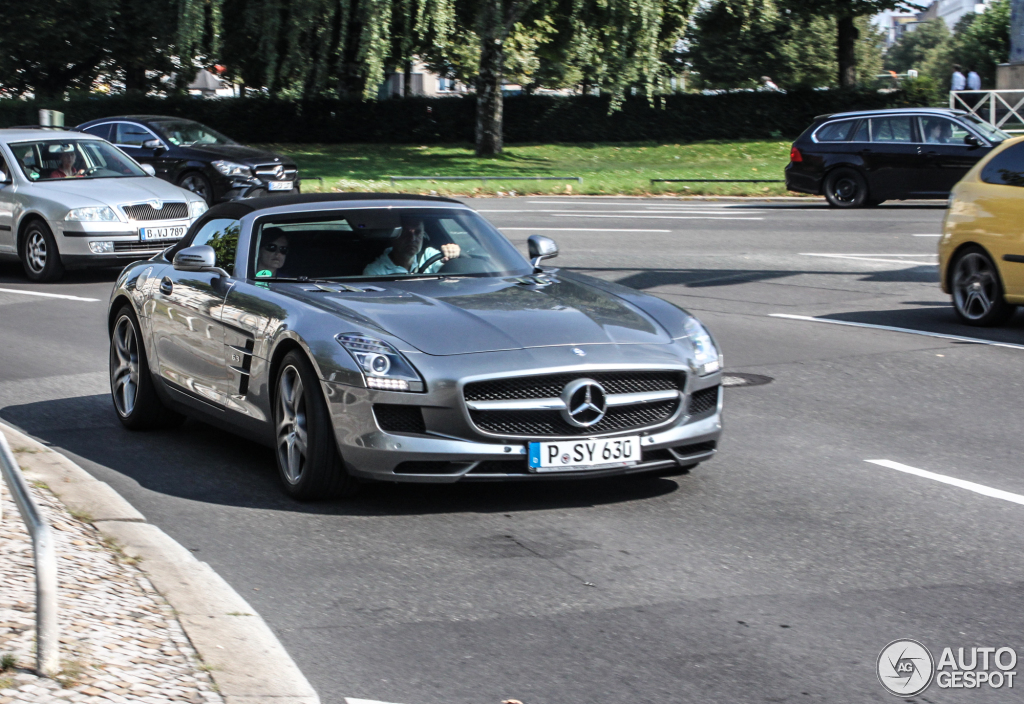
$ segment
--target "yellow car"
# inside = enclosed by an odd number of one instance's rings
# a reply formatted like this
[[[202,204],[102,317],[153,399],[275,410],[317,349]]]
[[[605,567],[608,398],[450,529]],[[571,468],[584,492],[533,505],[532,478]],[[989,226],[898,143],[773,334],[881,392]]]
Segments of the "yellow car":
[[[1024,301],[1024,137],[1006,141],[972,168],[952,190],[939,247],[941,286],[943,291],[950,294],[957,315],[966,325],[993,326],[1005,322]]]

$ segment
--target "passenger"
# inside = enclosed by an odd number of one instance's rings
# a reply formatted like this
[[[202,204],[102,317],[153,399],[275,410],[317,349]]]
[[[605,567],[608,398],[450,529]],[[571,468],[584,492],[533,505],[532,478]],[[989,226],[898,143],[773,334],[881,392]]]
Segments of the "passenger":
[[[364,276],[400,275],[414,273],[434,274],[438,272],[445,263],[460,256],[460,245],[450,243],[441,245],[440,251],[432,247],[423,248],[424,232],[424,220],[418,217],[402,217],[402,232],[393,246],[388,248],[375,260],[366,266],[363,272]],[[417,271],[425,262],[438,254],[443,254],[442,258],[432,264],[423,272]]]
[[[259,254],[256,267],[257,271],[256,278],[267,278],[276,277],[280,269],[284,266],[289,244],[287,236],[278,228],[271,227],[263,230]]]
[[[81,176],[85,170],[76,168],[77,154],[73,151],[61,152],[60,163],[60,167],[54,170],[50,173],[49,178],[68,178]]]
[[[945,120],[934,120],[926,122],[925,130],[927,143],[934,143],[945,144],[950,143],[952,136],[952,131],[949,122]]]

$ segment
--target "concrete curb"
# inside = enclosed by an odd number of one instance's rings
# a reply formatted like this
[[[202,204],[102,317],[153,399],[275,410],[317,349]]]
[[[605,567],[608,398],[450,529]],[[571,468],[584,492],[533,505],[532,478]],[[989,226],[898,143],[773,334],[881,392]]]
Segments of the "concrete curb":
[[[7,424],[0,423],[0,431],[5,434],[27,479],[43,482],[76,517],[93,524],[102,535],[115,541],[128,556],[142,558],[138,567],[174,609],[186,634],[206,665],[210,666],[212,677],[227,704],[319,704],[319,697],[266,623],[246,601],[216,572],[156,526],[146,523],[146,518],[107,484],[96,479],[70,460]]]

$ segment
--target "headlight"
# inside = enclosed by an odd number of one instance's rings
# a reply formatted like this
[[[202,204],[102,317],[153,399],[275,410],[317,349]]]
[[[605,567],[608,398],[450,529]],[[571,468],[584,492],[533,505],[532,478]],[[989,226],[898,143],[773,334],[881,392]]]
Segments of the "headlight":
[[[207,203],[203,200],[189,202],[189,210],[190,218],[195,218],[207,211],[209,209]]]
[[[217,171],[226,176],[232,176],[251,177],[252,173],[250,167],[245,165],[224,160],[218,160],[211,163]]]
[[[723,358],[717,349],[709,333],[695,318],[690,318],[685,325],[686,338],[690,341],[693,351],[694,359],[693,363],[697,375],[704,376],[719,371],[722,367]]]
[[[388,343],[357,333],[343,333],[336,336],[336,340],[351,354],[362,372],[368,388],[383,390],[424,392],[424,384],[418,373],[404,357]]]
[[[66,221],[95,222],[118,222],[119,219],[114,211],[110,207],[104,206],[97,206],[93,207],[86,207],[73,209],[69,211],[65,218]]]

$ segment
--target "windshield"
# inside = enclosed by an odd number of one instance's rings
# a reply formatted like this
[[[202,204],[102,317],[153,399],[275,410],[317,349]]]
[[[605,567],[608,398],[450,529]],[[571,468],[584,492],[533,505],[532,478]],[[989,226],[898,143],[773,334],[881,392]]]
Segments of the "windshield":
[[[969,115],[964,118],[989,141],[996,143],[1010,138],[1009,134],[978,118],[972,115]]]
[[[148,176],[132,159],[110,144],[101,140],[70,140],[65,139],[14,143],[9,145],[27,178],[32,181],[62,180],[76,178],[96,179],[101,178],[142,177]]]
[[[362,279],[393,279],[432,275],[471,276],[529,275],[533,269],[523,256],[488,222],[471,211],[456,209],[380,209],[354,210],[342,213],[292,215],[263,218],[254,225],[252,260],[256,279],[298,279],[321,280]]]
[[[168,141],[177,146],[210,145],[233,145],[237,144],[234,140],[200,123],[189,120],[161,120],[150,123],[152,127],[156,130]]]

